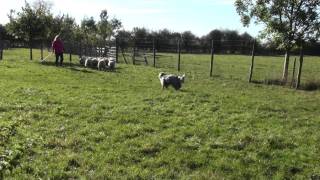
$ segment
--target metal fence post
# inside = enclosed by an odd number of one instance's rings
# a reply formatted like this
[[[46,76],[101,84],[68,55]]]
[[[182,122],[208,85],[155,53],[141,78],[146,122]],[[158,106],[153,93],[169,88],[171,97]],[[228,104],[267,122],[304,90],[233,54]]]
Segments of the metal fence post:
[[[302,69],[304,59],[304,55],[303,48],[301,45],[300,50],[300,57],[299,61],[300,61],[298,74],[297,77],[296,89],[298,89],[300,86],[301,81]]]
[[[180,71],[180,65],[181,57],[181,53],[180,40],[178,40],[178,71]]]
[[[155,40],[153,37],[153,67],[156,67],[156,51],[155,44]]]
[[[250,84],[252,81],[253,71],[254,67],[255,53],[255,45],[256,41],[254,38],[252,52],[251,63],[249,75],[249,80],[248,80]]]
[[[214,54],[213,39],[211,42],[211,57],[210,72],[210,77],[214,76],[213,75],[213,68]]]

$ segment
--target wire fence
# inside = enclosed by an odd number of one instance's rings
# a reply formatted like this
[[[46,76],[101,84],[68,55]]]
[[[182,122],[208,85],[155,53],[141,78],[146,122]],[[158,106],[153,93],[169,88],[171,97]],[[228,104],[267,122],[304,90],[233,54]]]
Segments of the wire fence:
[[[284,56],[276,54],[272,55],[261,55],[255,44],[255,40],[245,41],[210,41],[203,44],[198,44],[195,46],[195,42],[189,41],[188,42],[177,39],[168,40],[156,39],[132,39],[116,39],[108,42],[91,44],[83,42],[64,42],[66,58],[71,63],[74,58],[74,63],[78,63],[78,57],[84,56],[99,57],[103,57],[107,56],[111,49],[115,49],[117,62],[127,64],[151,66],[157,68],[161,71],[173,73],[185,73],[193,79],[201,78],[218,77],[256,83],[260,83],[282,85],[297,87],[300,63],[300,59],[299,54],[293,54],[290,59],[290,63],[288,75],[288,82],[284,84],[282,80],[282,75]],[[320,57],[314,56],[304,56],[304,60],[301,79],[301,88],[308,90],[320,89]],[[51,43],[38,41],[31,44],[25,42],[0,40],[0,60],[3,59],[3,51],[13,48],[32,48],[41,50],[41,59],[44,59],[44,51],[51,52]],[[32,59],[32,53],[30,50],[30,59]]]

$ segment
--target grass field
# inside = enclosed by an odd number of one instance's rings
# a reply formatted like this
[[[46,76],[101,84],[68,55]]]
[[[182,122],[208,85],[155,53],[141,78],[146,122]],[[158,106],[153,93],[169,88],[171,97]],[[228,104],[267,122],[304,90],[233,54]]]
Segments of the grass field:
[[[247,55],[214,55],[213,76],[229,79],[244,81],[248,81],[249,69],[251,65],[251,56]],[[280,81],[282,77],[282,71],[284,56],[256,56],[255,59],[253,75],[253,81],[261,83],[272,83],[272,81]],[[181,70],[189,74],[193,78],[208,78],[210,73],[210,65],[211,57],[210,55],[188,54],[181,54]],[[304,61],[301,82],[301,88],[311,90],[320,89],[320,57],[305,56]],[[156,60],[156,67],[177,71],[178,58],[178,54],[170,54],[158,53]],[[292,55],[289,70],[288,85],[289,87],[293,79],[294,59],[296,59],[296,63],[294,77],[294,81],[296,80],[299,66],[299,57]],[[148,53],[148,61],[150,66],[153,66],[153,55]],[[130,54],[126,54],[126,58],[129,63],[132,63]],[[120,61],[123,62],[123,56],[120,54]],[[140,64],[144,64],[144,62],[140,62]],[[312,85],[315,87],[310,87]]]
[[[209,79],[209,66],[205,65],[209,56],[183,55],[182,73],[186,73],[187,78],[182,90],[177,92],[172,89],[162,91],[157,76],[160,71],[176,72],[172,69],[118,64],[116,72],[101,72],[77,66],[75,58],[73,66],[55,67],[51,61],[40,65],[38,60],[28,61],[28,50],[5,50],[4,61],[0,61],[0,179],[66,179],[70,178],[103,179],[267,179],[320,179],[320,113],[319,109],[320,91],[298,91],[285,87],[246,83],[247,74],[239,75],[248,71],[246,56],[216,56],[216,75]],[[228,65],[228,61],[238,59],[239,65]],[[313,65],[310,72],[316,73],[317,68]],[[320,59],[310,58],[314,63],[318,63]],[[265,77],[256,73],[256,79]],[[273,64],[264,62],[267,67]],[[257,61],[264,59],[260,56]]]

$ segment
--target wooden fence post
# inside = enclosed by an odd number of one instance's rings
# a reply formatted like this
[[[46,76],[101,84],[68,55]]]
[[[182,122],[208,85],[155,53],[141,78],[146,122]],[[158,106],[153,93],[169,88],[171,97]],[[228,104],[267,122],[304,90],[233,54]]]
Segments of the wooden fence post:
[[[155,40],[153,37],[153,67],[156,67],[156,51],[155,44]]]
[[[253,82],[252,81],[253,71],[254,67],[255,53],[255,42],[256,44],[255,38],[253,42],[252,54],[251,63],[249,75],[249,83]]]
[[[84,45],[84,55],[87,56],[88,56],[87,50],[87,46],[88,46],[86,42]]]
[[[43,41],[41,41],[41,60],[43,60]]]
[[[135,55],[136,51],[135,53],[136,49],[136,43],[134,39],[133,55],[132,56],[133,65],[135,65]]]
[[[102,57],[103,56],[102,51],[102,47],[103,45],[101,44],[104,44],[100,42],[99,49],[99,56]]]
[[[211,57],[210,72],[210,77],[214,76],[213,75],[213,68],[214,54],[213,39],[211,42]]]
[[[4,59],[3,58],[3,43],[0,38],[0,60]]]
[[[180,71],[180,65],[181,57],[181,53],[180,40],[178,40],[178,71]]]
[[[303,48],[301,45],[300,50],[300,57],[299,61],[300,61],[299,65],[299,69],[297,77],[296,89],[298,89],[300,86],[301,81],[302,69],[304,59],[304,55]]]
[[[69,62],[71,66],[72,58],[72,49],[73,51],[72,43],[70,43],[69,48]]]
[[[92,52],[93,45],[91,43],[89,46],[89,56],[93,57],[93,50]]]
[[[128,63],[125,56],[123,48],[120,47],[120,48],[124,62],[127,64],[128,64]]]
[[[3,43],[0,39],[0,60],[3,60]]]
[[[82,42],[80,40],[79,45],[79,56],[82,57]]]
[[[295,57],[294,61],[293,68],[292,78],[291,87],[294,86],[295,78],[296,62],[297,59]]]
[[[32,40],[30,40],[29,44],[30,48],[29,46],[30,52],[30,60],[33,60],[33,53],[32,44]]]
[[[0,38],[0,60],[2,60],[2,42]]]
[[[118,44],[118,38],[115,39],[116,53],[116,63],[120,62],[119,61],[118,56],[119,49]]]

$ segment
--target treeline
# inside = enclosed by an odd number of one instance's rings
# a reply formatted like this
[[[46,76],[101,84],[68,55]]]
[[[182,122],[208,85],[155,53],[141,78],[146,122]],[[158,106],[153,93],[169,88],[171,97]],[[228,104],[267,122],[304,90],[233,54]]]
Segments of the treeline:
[[[111,39],[117,38],[119,44],[121,48],[130,48],[135,47],[149,49],[156,45],[157,51],[170,52],[177,51],[179,45],[182,52],[193,53],[209,53],[213,46],[215,53],[236,54],[250,54],[253,46],[254,38],[247,33],[240,34],[239,32],[232,30],[213,30],[206,35],[199,37],[194,34],[190,31],[186,31],[181,33],[169,31],[168,29],[164,29],[157,31],[151,31],[145,28],[135,28],[131,31],[121,30],[122,26],[121,21],[115,18],[109,18],[107,10],[101,10],[99,19],[97,20],[92,17],[83,18],[80,24],[77,24],[74,18],[66,14],[59,15],[55,15],[51,12],[52,6],[48,1],[42,0],[38,0],[31,4],[26,2],[20,11],[16,12],[12,10],[8,14],[9,23],[0,26],[0,41],[5,39],[15,43],[21,46],[30,47],[38,47],[42,44],[50,45],[52,40],[55,35],[60,34],[61,38],[66,42],[77,44],[80,43],[93,46],[103,46]],[[257,54],[268,54],[272,55],[279,54],[283,54],[275,44],[271,42],[262,42],[257,40],[255,45]],[[320,46],[319,42],[309,42],[305,49],[305,54],[316,55],[320,55]]]
[[[0,26],[0,39],[4,39],[21,44],[26,44],[31,47],[41,43],[50,43],[55,36],[59,34],[65,42],[81,42],[88,44],[93,44],[104,43],[106,40],[111,38],[122,26],[121,22],[115,18],[109,18],[107,10],[102,10],[100,13],[100,18],[97,22],[93,17],[84,17],[80,25],[76,23],[75,19],[67,14],[55,15],[51,12],[52,5],[49,1],[37,0],[33,4],[29,4],[26,0],[25,4],[20,11],[10,10],[8,15],[9,23]]]
[[[207,53],[211,51],[212,44],[216,53],[244,53],[248,52],[251,48],[253,43],[253,37],[248,34],[249,33],[240,34],[236,31],[228,30],[214,30],[202,37],[198,37],[190,31],[186,31],[182,33],[172,32],[166,29],[161,30],[157,31],[150,31],[144,28],[135,28],[131,31],[125,31],[123,30],[118,32],[117,36],[122,47],[132,46],[132,42],[136,47],[144,48],[142,47],[152,47],[153,42],[159,51],[171,51],[176,50],[178,45],[180,45],[180,47],[183,51],[191,53]]]
[[[172,32],[167,29],[163,29],[158,31],[151,31],[145,28],[135,28],[131,31],[122,30],[117,32],[117,37],[122,48],[130,47],[147,48],[153,47],[153,42],[158,50],[163,51],[172,52],[177,50],[179,44],[182,51],[190,53],[210,53],[212,46],[214,49],[215,53],[232,54],[250,54],[255,41],[255,50],[258,55],[282,55],[284,52],[276,45],[271,41],[267,42],[263,42],[253,37],[247,33],[240,34],[238,31],[232,30],[222,30],[216,29],[201,37],[198,37],[190,31],[186,31],[182,33],[176,32]],[[314,41],[306,43],[305,53],[309,55],[320,55],[320,43]],[[293,49],[293,53],[299,54],[299,49]]]

